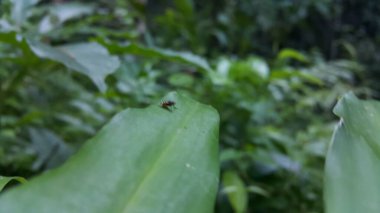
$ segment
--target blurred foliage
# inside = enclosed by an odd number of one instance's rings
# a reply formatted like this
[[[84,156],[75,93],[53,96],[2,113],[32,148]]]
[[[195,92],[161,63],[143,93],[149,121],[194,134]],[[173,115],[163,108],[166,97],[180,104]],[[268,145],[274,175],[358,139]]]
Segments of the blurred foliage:
[[[347,91],[352,90],[361,97],[378,96],[378,51],[379,6],[371,1],[352,0],[348,1],[317,0],[253,1],[224,0],[220,1],[176,0],[89,1],[5,0],[0,8],[0,175],[29,177],[59,165],[81,146],[81,142],[95,134],[112,115],[127,107],[143,107],[157,100],[170,90],[182,91],[216,108],[221,116],[220,144],[221,148],[220,158],[222,165],[220,189],[216,203],[216,212],[322,212],[321,197],[324,155],[337,119],[330,113],[337,98]]]

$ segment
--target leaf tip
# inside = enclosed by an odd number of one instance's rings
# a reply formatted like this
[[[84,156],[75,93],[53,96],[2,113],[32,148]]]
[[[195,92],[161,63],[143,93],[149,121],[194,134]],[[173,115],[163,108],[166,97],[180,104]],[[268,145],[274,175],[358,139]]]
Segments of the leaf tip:
[[[333,111],[334,114],[340,117],[343,117],[345,113],[347,105],[357,101],[358,99],[354,94],[352,91],[349,92],[343,95],[344,96],[340,98],[334,108]]]

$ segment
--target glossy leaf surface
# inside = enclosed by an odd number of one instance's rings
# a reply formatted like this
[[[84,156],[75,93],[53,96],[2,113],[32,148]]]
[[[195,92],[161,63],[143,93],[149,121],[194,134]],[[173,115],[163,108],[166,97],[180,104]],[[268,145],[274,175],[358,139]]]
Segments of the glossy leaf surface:
[[[334,109],[334,113],[341,117],[341,122],[335,131],[332,143],[329,150],[326,163],[325,184],[324,192],[325,196],[325,207],[327,213],[355,213],[359,212],[374,213],[380,212],[380,119],[380,103],[375,101],[363,101],[359,100],[352,94],[348,94],[343,97]]]

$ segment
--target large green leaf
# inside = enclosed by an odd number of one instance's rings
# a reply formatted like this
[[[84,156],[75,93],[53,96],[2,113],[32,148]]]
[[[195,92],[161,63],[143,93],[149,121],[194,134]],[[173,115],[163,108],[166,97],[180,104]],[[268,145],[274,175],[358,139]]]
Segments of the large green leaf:
[[[327,213],[376,213],[380,212],[380,114],[380,102],[372,101],[363,101],[359,100],[352,94],[347,94],[342,98],[334,109],[334,113],[341,117],[341,121],[334,134],[332,143],[329,150],[326,161],[325,186],[324,190],[325,196],[325,205]]]
[[[82,43],[72,44],[55,47],[50,46],[37,41],[31,40],[27,40],[33,52],[38,56],[42,58],[46,58],[62,63],[69,68],[82,73],[88,76],[98,87],[102,91],[106,91],[106,85],[104,80],[107,75],[112,73],[119,67],[120,63],[117,57],[109,55],[108,51],[104,47],[99,44],[94,42],[88,43]]]
[[[204,105],[177,93],[169,93],[163,100],[175,101],[176,105],[168,109],[162,108],[160,102],[145,109],[128,109],[118,114],[92,139],[86,143],[82,149],[60,168],[48,172],[32,180],[28,183],[0,196],[0,212],[10,212],[15,213],[34,212],[38,213],[49,212],[89,212],[94,213],[115,212],[136,213],[140,212],[185,213],[192,213],[213,212],[214,202],[218,185],[219,170],[218,155],[218,134],[219,118],[217,112],[211,107]]]

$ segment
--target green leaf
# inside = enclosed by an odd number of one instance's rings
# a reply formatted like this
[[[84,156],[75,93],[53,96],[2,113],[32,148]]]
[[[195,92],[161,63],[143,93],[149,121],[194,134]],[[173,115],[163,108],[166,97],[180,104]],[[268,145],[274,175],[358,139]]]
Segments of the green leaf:
[[[374,213],[380,212],[380,130],[380,102],[374,101],[363,101],[359,100],[352,94],[347,94],[342,98],[334,109],[334,113],[341,117],[341,121],[334,134],[332,143],[328,152],[325,168],[325,184],[324,189],[326,213],[355,213],[359,212]]]
[[[20,177],[15,177],[17,176],[12,177],[8,177],[0,176],[0,192],[10,181],[15,180],[21,183],[25,183],[27,182],[24,178]]]
[[[11,16],[12,20],[16,23],[17,26],[21,26],[23,24],[27,17],[27,13],[29,8],[39,2],[39,0],[12,0],[12,9]]]
[[[177,93],[169,93],[162,101],[172,101],[176,103],[172,110],[162,108],[160,102],[143,109],[128,109],[118,114],[93,138],[86,143],[78,153],[71,158],[62,167],[48,172],[32,180],[28,183],[7,192],[0,199],[0,212],[22,213],[27,212],[78,212],[105,213],[132,212],[192,213],[197,212],[204,213],[213,212],[218,183],[219,172],[218,153],[218,139],[219,117],[216,110]]]
[[[100,40],[99,42],[108,48],[112,53],[119,54],[123,54],[127,53],[137,55],[148,57],[152,57],[179,62],[195,66],[203,71],[210,71],[211,68],[205,59],[189,52],[180,52],[167,49],[157,48],[145,47],[141,45],[135,43],[131,43],[126,45],[119,45],[119,44],[102,41]]]
[[[280,79],[289,79],[293,77],[298,77],[311,83],[322,86],[324,84],[322,80],[311,73],[307,72],[307,70],[303,71],[304,70],[297,70],[290,68],[281,68],[283,69],[273,70],[271,73],[270,78],[271,80]]]
[[[189,88],[193,85],[194,81],[194,78],[190,75],[185,74],[181,73],[176,73],[172,75],[171,75],[168,80],[171,85],[178,87],[184,87]]]
[[[29,132],[31,145],[33,147],[36,154],[36,159],[32,166],[32,169],[35,170],[41,169],[43,165],[47,169],[53,168],[59,165],[67,159],[73,152],[71,148],[59,137],[52,132],[46,129],[40,128],[41,129],[33,128],[29,128]]]
[[[306,63],[310,61],[309,60],[305,55],[298,51],[293,49],[289,49],[287,48],[282,50],[281,51],[277,57],[278,60],[293,59],[298,61]]]
[[[228,196],[230,202],[236,213],[242,213],[246,211],[247,203],[248,200],[247,191],[244,183],[236,172],[230,171],[228,171],[223,174],[223,180],[224,190],[223,190]]]
[[[229,74],[231,78],[236,79],[244,80],[248,80],[255,84],[260,84],[264,82],[268,79],[269,75],[269,67],[266,62],[266,61],[257,57],[251,57],[246,60],[237,61],[233,63],[232,64],[229,70]]]
[[[46,33],[56,28],[61,25],[65,22],[82,16],[90,14],[94,11],[95,7],[94,6],[90,4],[74,3],[62,3],[50,7],[49,10],[49,15],[46,15],[41,21],[39,25],[39,32],[42,33]]]
[[[194,4],[193,0],[174,0],[174,3],[176,7],[182,14],[188,18],[192,18],[194,9]]]
[[[29,57],[33,57],[33,53],[31,51],[29,46],[23,36],[15,32],[11,32],[1,33],[0,31],[0,43],[6,43],[12,45],[12,48],[18,48],[22,50],[24,55],[25,56]],[[9,58],[11,54],[10,55],[8,51],[5,51],[0,53],[0,58]],[[33,59],[28,58],[28,61]],[[10,57],[14,57],[16,56],[12,56]]]
[[[99,89],[103,92],[105,91],[107,87],[105,81],[105,77],[109,74],[113,73],[118,68],[120,64],[119,59],[115,56],[111,56],[105,48],[99,44],[94,42],[90,43],[82,43],[72,44],[55,47],[50,46],[37,41],[27,40],[31,48],[36,55],[42,58],[46,58],[62,63],[67,67],[77,71],[86,75],[96,84]]]
[[[157,58],[172,61],[186,64],[191,65],[196,67],[207,75],[211,80],[215,84],[225,84],[224,77],[217,73],[213,70],[205,59],[199,56],[193,54],[189,52],[180,52],[167,49],[145,47],[141,45],[135,43],[131,43],[126,45],[121,45],[114,43],[102,40],[103,39],[97,39],[97,41],[109,49],[110,52],[114,54],[127,54],[125,53],[132,54],[147,57]]]
[[[270,197],[270,193],[264,189],[258,186],[252,185],[248,187],[247,186],[247,191],[253,193],[266,197],[270,198],[268,197]]]

